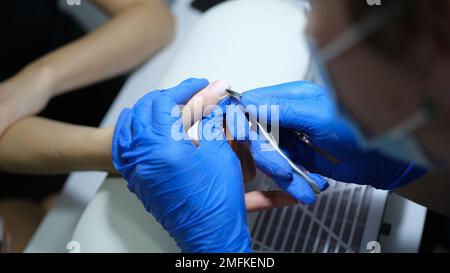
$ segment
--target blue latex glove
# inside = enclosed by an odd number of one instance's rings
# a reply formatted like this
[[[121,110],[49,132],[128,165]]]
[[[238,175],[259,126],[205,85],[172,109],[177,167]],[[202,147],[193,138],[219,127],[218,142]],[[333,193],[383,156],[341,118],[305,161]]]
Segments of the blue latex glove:
[[[211,114],[202,120],[203,135],[209,132],[208,137],[200,141],[200,146],[196,147],[190,139],[176,141],[172,136],[174,128],[186,135],[182,126],[178,105],[185,104],[196,93],[208,85],[206,80],[190,79],[171,89],[149,93],[144,97],[131,109],[125,109],[121,114],[116,126],[113,141],[113,159],[115,168],[121,173],[128,182],[128,189],[137,195],[146,208],[175,240],[183,252],[250,252],[251,241],[247,225],[242,173],[239,160],[234,153],[223,135],[222,115]],[[176,109],[176,117],[171,115],[172,109]]]
[[[244,93],[241,101],[244,106],[253,105],[279,105],[279,120],[281,128],[280,133],[280,147],[288,154],[291,159],[311,172],[343,182],[370,185],[380,189],[394,189],[405,185],[425,174],[427,170],[417,167],[410,163],[404,163],[388,157],[376,151],[360,150],[353,132],[344,119],[336,117],[333,103],[324,87],[310,82],[293,82],[280,85],[252,90]],[[273,177],[276,181],[284,178],[291,172],[290,167],[286,165],[283,159],[273,152],[266,152],[259,150],[261,140],[257,139],[250,142],[250,148],[258,167]],[[339,159],[340,163],[335,165],[297,139],[289,129],[293,129],[307,134],[314,144]],[[248,108],[251,115],[256,117],[258,113]],[[271,120],[270,106],[269,111],[267,121]],[[306,194],[310,195],[310,190],[306,190]],[[303,185],[299,190],[305,190]]]

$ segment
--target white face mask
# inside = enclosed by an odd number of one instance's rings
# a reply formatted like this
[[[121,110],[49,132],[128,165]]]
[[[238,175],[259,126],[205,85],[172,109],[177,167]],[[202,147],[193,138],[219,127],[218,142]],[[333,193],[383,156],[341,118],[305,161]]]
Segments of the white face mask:
[[[382,14],[378,13],[372,15],[366,18],[361,22],[351,27],[328,45],[322,49],[319,49],[311,38],[307,37],[310,47],[312,58],[315,65],[316,72],[329,91],[331,96],[334,100],[338,114],[346,120],[353,130],[357,139],[359,146],[363,149],[372,149],[383,153],[390,157],[419,165],[425,167],[432,167],[432,161],[428,159],[420,144],[416,139],[413,133],[430,121],[434,114],[434,109],[428,105],[421,108],[413,115],[394,128],[374,138],[370,139],[366,137],[357,121],[342,108],[338,101],[334,87],[326,66],[329,62],[364,40],[372,33],[398,14],[398,10],[393,10],[392,13],[386,12]]]

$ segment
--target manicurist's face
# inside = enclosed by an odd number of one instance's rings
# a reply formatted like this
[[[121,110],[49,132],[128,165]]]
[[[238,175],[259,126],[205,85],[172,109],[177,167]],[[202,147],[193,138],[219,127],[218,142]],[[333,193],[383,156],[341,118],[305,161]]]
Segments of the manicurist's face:
[[[383,132],[400,123],[419,109],[421,101],[421,92],[424,87],[420,78],[410,69],[409,65],[398,60],[390,60],[365,43],[361,43],[348,50],[326,65],[341,105],[359,121],[365,132],[372,136]],[[327,45],[345,31],[353,24],[349,10],[347,0],[310,0],[311,8],[307,32],[321,48]]]

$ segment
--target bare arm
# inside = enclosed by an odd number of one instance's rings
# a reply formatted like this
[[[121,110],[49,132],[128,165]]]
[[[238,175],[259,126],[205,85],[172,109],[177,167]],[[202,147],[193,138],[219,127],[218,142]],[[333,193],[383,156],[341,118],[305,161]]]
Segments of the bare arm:
[[[111,15],[111,19],[97,30],[42,57],[31,63],[16,75],[0,84],[0,135],[9,126],[23,117],[37,113],[43,109],[51,97],[100,81],[128,71],[142,62],[171,40],[173,33],[173,20],[169,10],[162,0],[94,0],[98,5]]]

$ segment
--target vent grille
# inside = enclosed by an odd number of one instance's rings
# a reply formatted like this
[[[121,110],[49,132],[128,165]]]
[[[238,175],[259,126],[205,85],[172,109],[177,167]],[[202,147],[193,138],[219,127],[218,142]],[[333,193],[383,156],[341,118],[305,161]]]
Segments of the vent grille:
[[[257,252],[284,252],[335,253],[358,252],[361,247],[371,200],[374,190],[370,187],[331,181],[329,189],[320,195],[316,203],[310,206],[300,205],[264,211],[259,213],[252,233],[253,241],[253,249]]]

